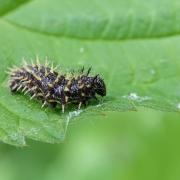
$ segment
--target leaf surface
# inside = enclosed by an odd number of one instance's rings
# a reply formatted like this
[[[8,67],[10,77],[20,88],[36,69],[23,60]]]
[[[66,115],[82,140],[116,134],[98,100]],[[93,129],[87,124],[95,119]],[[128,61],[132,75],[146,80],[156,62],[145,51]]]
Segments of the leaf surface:
[[[93,1],[81,0],[71,1],[47,0],[19,1],[1,1],[0,10],[1,17],[0,20],[0,63],[0,81],[1,85],[0,98],[0,139],[4,142],[15,145],[20,146],[26,145],[25,137],[40,141],[52,143],[61,142],[64,138],[69,121],[77,116],[82,112],[75,111],[78,107],[67,108],[65,114],[62,114],[60,108],[54,109],[41,109],[41,104],[35,101],[30,101],[28,96],[19,95],[12,95],[7,85],[8,77],[5,71],[13,65],[21,66],[23,56],[29,63],[37,54],[43,62],[46,56],[53,62],[60,65],[62,69],[67,69],[78,68],[82,66],[88,67],[93,66],[93,73],[98,73],[103,76],[107,85],[107,97],[103,98],[99,103],[90,104],[87,108],[83,109],[90,118],[103,111],[120,111],[135,110],[139,106],[149,107],[160,110],[171,111],[179,111],[180,107],[180,36],[178,35],[180,31],[180,4],[178,0],[168,1],[155,1],[146,2],[142,0],[112,1]]]

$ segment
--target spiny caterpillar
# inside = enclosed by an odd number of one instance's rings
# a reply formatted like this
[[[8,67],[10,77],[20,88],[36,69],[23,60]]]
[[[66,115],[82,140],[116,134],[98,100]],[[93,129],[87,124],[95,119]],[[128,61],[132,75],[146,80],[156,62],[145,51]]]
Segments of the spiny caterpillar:
[[[97,99],[96,94],[102,96],[106,96],[106,87],[103,79],[98,75],[90,76],[91,67],[85,73],[84,67],[77,73],[73,72],[67,73],[59,73],[55,71],[56,67],[54,69],[53,64],[50,68],[47,60],[44,65],[41,65],[37,57],[36,63],[31,63],[30,65],[25,62],[23,66],[19,68],[15,66],[14,68],[9,68],[10,72],[9,71],[10,77],[9,85],[11,92],[18,92],[16,91],[24,92],[24,94],[28,94],[32,97],[30,99],[35,98],[39,100],[43,103],[42,108],[46,105],[50,105],[52,107],[56,107],[57,104],[60,104],[62,107],[62,111],[64,113],[65,105],[71,103],[78,104],[78,109],[80,109],[82,105],[86,105],[89,100],[93,99]]]

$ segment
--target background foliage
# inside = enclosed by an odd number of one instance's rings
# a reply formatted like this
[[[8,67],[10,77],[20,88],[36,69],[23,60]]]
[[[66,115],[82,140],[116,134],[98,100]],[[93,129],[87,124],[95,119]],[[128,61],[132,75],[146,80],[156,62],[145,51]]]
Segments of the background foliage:
[[[1,144],[0,155],[0,174],[4,180],[27,179],[71,179],[72,174],[74,179],[164,179],[179,179],[179,144],[178,140],[180,123],[179,124],[180,94],[180,63],[179,59],[180,51],[180,4],[178,0],[161,0],[157,1],[131,0],[96,0],[92,1],[84,0],[63,1],[59,0],[0,0],[0,122],[0,138],[2,142],[17,146],[30,146],[16,149],[7,145]],[[41,109],[39,103],[21,95],[12,96],[7,86],[8,77],[5,71],[13,65],[21,65],[23,56],[29,63],[37,54],[43,62],[46,56],[53,62],[60,65],[64,69],[78,68],[84,65],[86,67],[93,66],[93,73],[100,73],[104,78],[107,84],[108,96],[98,103],[90,104],[87,108],[77,113],[76,107],[67,108],[65,114],[61,114],[60,109]],[[51,143],[55,145],[44,144],[32,140]],[[168,110],[175,113],[167,113]],[[65,133],[67,137],[64,142]]]

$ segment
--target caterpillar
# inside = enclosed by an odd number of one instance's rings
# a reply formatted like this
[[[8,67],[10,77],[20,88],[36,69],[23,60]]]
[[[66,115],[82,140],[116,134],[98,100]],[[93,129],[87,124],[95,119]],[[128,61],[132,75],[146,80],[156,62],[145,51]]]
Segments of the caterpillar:
[[[85,69],[83,66],[79,71],[75,72],[76,71],[62,73],[62,71],[58,72],[56,70],[57,67],[53,67],[53,62],[50,68],[49,66],[49,62],[45,61],[44,65],[41,65],[38,57],[35,62],[31,62],[31,64],[27,64],[25,61],[22,67],[13,66],[15,67],[8,69],[11,70],[7,73],[10,75],[9,86],[12,93],[18,92],[22,92],[25,94],[29,94],[31,100],[34,98],[42,102],[42,107],[48,105],[52,107],[56,107],[59,103],[61,105],[62,111],[64,114],[65,106],[70,103],[78,105],[78,109],[80,109],[82,104],[86,106],[89,101],[93,99],[97,99],[96,95],[106,96],[106,86],[104,81],[99,74],[95,75],[94,76],[90,75],[91,69],[90,67],[85,73]]]

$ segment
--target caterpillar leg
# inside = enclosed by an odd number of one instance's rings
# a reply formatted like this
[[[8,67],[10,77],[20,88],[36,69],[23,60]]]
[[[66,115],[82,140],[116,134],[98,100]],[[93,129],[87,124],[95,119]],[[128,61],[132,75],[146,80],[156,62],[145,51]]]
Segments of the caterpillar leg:
[[[18,87],[18,85],[16,84],[11,84],[10,87],[11,92],[16,92]]]
[[[78,110],[80,110],[82,103],[81,101],[78,106]]]
[[[66,105],[62,104],[62,113],[64,113],[65,106]]]
[[[45,101],[44,102],[41,107],[42,108],[48,103]]]

